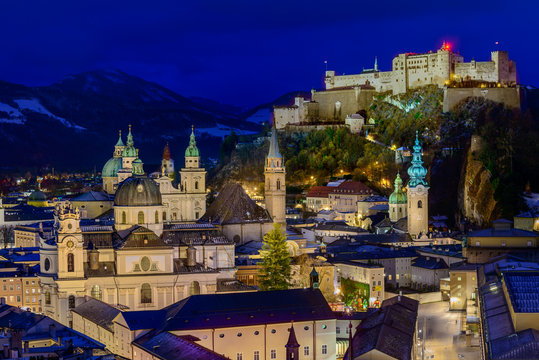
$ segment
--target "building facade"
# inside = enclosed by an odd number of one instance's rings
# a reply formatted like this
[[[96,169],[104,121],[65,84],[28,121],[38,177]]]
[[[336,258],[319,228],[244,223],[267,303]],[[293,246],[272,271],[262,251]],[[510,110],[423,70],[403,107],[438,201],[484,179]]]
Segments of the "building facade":
[[[276,131],[277,130],[273,129],[270,141],[269,151],[266,160],[265,168],[264,172],[265,176],[265,202],[266,208],[271,216],[272,220],[276,223],[286,225],[286,180],[285,182],[286,171],[281,153],[280,154]]]

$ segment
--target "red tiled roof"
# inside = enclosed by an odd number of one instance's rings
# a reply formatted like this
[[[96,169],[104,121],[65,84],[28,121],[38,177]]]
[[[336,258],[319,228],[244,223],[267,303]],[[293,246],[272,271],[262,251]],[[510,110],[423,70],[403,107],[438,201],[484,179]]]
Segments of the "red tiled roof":
[[[328,198],[329,193],[334,189],[333,187],[321,186],[314,186],[314,187],[310,189],[306,196],[307,197],[315,197]]]
[[[336,188],[333,188],[331,192],[334,193],[338,193],[359,194],[375,194],[375,192],[363,183],[355,181],[345,181]]]

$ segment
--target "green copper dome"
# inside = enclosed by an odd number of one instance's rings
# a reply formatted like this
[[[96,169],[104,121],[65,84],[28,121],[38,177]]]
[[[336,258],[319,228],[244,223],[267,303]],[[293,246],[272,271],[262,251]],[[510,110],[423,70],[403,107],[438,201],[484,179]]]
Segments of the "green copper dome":
[[[137,155],[136,149],[132,146],[128,146],[123,150],[122,155],[124,157],[136,157]]]
[[[196,140],[194,132],[194,127],[192,127],[192,132],[190,136],[190,140],[189,145],[186,150],[185,153],[185,157],[199,157],[199,151],[196,145]]]
[[[408,185],[410,187],[415,187],[419,185],[428,186],[428,182],[424,179],[427,173],[427,169],[423,166],[422,153],[422,149],[418,139],[418,133],[416,130],[416,137],[415,144],[413,147],[413,154],[412,165],[408,168],[408,172],[410,179]]]
[[[143,164],[143,162],[137,157],[132,163],[132,174],[135,175],[144,175]]]
[[[407,195],[403,192],[402,187],[403,183],[399,173],[398,173],[394,183],[395,188],[393,193],[390,195],[389,200],[389,204],[406,204],[407,202]]]
[[[122,168],[122,158],[117,157],[113,157],[107,161],[102,170],[102,177],[116,177],[117,175],[118,170]]]

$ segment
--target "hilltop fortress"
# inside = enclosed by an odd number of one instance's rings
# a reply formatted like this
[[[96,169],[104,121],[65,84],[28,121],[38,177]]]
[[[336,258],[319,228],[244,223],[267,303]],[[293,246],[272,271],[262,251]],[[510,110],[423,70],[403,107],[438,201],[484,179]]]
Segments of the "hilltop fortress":
[[[501,99],[510,98],[509,105],[514,106],[518,104],[518,96],[513,99],[517,82],[516,63],[509,59],[507,51],[492,51],[490,61],[479,62],[479,61],[464,62],[461,55],[453,52],[448,44],[444,43],[439,50],[425,53],[402,53],[393,58],[391,71],[379,71],[376,58],[373,69],[364,69],[360,74],[344,75],[336,75],[336,71],[328,70],[325,74],[325,91],[312,90],[311,101],[296,97],[294,105],[274,107],[275,124],[278,129],[300,127],[326,126],[331,125],[337,126],[346,124],[353,131],[357,131],[364,125],[364,119],[359,113],[370,105],[375,93],[390,92],[394,95],[404,93],[408,90],[429,85],[434,85],[460,91],[456,95],[459,99],[463,96],[472,96],[476,93],[470,89],[493,88],[497,90],[488,95],[484,92],[482,96],[500,98],[500,93],[504,93]],[[451,95],[444,94],[444,103],[446,97],[451,104],[456,103]],[[444,104],[444,111],[448,110]]]

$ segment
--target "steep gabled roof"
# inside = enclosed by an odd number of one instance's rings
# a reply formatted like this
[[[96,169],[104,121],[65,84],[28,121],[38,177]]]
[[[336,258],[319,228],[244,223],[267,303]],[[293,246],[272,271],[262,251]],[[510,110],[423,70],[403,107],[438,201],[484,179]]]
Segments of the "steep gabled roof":
[[[231,224],[254,223],[265,223],[272,222],[271,217],[267,211],[255,203],[245,192],[240,184],[234,183],[226,184],[217,197],[198,222],[210,222],[222,225]]]

